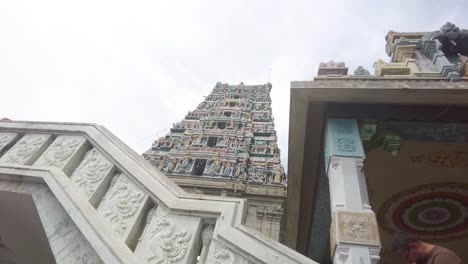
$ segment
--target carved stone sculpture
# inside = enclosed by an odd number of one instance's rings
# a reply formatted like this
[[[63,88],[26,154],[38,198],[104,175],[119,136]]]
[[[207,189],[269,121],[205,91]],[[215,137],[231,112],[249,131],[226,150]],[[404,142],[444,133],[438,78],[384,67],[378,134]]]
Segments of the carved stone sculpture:
[[[28,134],[22,137],[5,155],[0,158],[0,163],[5,163],[27,165],[31,165],[38,157],[52,139],[50,135],[40,134]]]
[[[370,74],[370,72],[362,66],[358,66],[358,68],[354,71],[354,75],[357,76],[369,76]]]
[[[82,137],[78,136],[59,136],[51,145],[41,156],[35,163],[35,165],[40,166],[47,166],[60,168],[65,169],[68,164],[68,162],[72,159],[74,154],[79,152],[84,153],[84,146],[86,139]]]
[[[335,62],[332,60],[328,62],[324,62],[320,63],[318,73],[319,76],[324,75],[334,75],[332,74],[339,75],[347,75],[348,69],[345,65],[345,63],[343,62]]]
[[[164,209],[159,206],[156,210],[152,209],[148,214],[148,223],[144,230],[139,243],[136,248],[135,253],[151,264],[156,264],[189,263],[194,260],[187,259],[195,256],[189,253],[195,250],[194,236],[200,228],[201,222],[200,218],[187,216],[173,215],[169,213]]]
[[[113,182],[103,201],[99,206],[97,210],[99,214],[103,217],[110,223],[113,230],[126,241],[131,239],[129,235],[133,234],[132,230],[136,227],[135,223],[139,219],[139,215],[144,207],[149,197],[142,191],[124,175],[122,174],[114,177]]]
[[[468,57],[460,54],[458,54],[459,58],[459,60],[457,65],[457,69],[461,76],[466,77],[468,77]]]
[[[72,182],[76,184],[81,191],[82,194],[87,198],[91,200],[96,191],[106,178],[110,177],[113,170],[113,165],[100,153],[95,149],[91,149],[87,154],[84,159],[78,167],[73,173],[70,178],[71,178]],[[96,205],[98,201],[92,201],[92,203]]]
[[[19,135],[16,133],[0,133],[0,155],[2,151],[2,150],[11,142]]]
[[[444,33],[455,32],[459,32],[460,30],[461,29],[454,24],[450,22],[446,22],[440,29],[441,32]]]

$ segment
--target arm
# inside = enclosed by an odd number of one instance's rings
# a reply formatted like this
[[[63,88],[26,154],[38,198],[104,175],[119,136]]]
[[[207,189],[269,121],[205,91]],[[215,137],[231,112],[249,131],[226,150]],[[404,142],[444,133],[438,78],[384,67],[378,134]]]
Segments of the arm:
[[[434,262],[433,260],[432,264],[463,264],[460,259],[455,253],[451,252],[444,252],[437,254],[434,258]]]

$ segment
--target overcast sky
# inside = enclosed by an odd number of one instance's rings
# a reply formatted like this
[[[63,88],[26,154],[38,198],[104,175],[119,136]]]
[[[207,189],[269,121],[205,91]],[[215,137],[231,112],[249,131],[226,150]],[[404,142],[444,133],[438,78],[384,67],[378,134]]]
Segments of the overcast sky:
[[[372,63],[380,58],[388,60],[384,52],[385,36],[389,30],[402,31],[431,31],[439,29],[447,20],[462,28],[468,28],[468,6],[464,0],[378,1],[251,1],[62,1],[12,1],[0,1],[0,116],[18,120],[85,122],[98,123],[106,127],[139,153],[149,148],[154,139],[167,133],[172,124],[182,119],[187,112],[194,109],[218,82],[256,84],[266,83],[271,68],[273,110],[284,164],[287,158],[290,80],[311,80],[316,74],[318,64],[323,61],[344,61],[352,73],[359,64],[372,71]]]

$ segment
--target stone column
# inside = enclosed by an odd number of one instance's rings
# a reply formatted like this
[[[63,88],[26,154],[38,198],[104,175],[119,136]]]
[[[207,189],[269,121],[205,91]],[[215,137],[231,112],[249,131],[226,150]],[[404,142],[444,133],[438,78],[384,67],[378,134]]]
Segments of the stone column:
[[[325,164],[329,180],[332,220],[330,228],[330,246],[333,263],[360,264],[375,264],[379,262],[380,242],[377,225],[376,217],[370,206],[365,179],[362,169],[365,156],[356,120],[346,119],[328,119],[325,136]]]

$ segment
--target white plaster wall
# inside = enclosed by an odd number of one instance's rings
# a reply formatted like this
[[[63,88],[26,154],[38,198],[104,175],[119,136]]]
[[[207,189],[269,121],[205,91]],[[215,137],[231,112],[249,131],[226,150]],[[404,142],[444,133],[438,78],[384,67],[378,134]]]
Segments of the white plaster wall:
[[[96,253],[81,233],[52,193],[44,184],[14,181],[0,181],[0,192],[6,196],[11,193],[24,194],[31,197],[34,203],[44,231],[48,241],[42,241],[44,244],[48,242],[56,263],[78,264],[79,263],[103,263]],[[35,250],[28,248],[21,248],[21,254],[17,254],[18,258],[18,263],[33,263],[37,264],[44,263],[54,263],[53,261],[44,257],[48,253],[43,251],[38,253],[42,255],[44,262],[37,258],[30,260],[28,259],[35,256]],[[15,199],[8,201],[12,208],[18,212],[23,214],[25,219],[30,218],[33,213],[30,208],[25,207],[21,201]],[[28,230],[28,226],[22,225],[19,221],[13,228],[15,233],[24,230]],[[4,208],[0,208],[1,215],[5,213]],[[41,250],[45,247],[39,247],[36,243],[37,249]],[[38,232],[33,228],[32,232]],[[8,197],[15,197],[15,195],[11,195]]]

